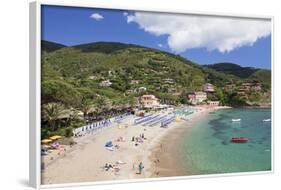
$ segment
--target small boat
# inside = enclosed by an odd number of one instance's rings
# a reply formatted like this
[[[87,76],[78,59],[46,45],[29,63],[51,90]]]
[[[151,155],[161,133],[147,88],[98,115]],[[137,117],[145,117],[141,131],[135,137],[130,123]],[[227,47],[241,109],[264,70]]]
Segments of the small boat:
[[[240,143],[247,142],[249,139],[250,141],[250,138],[242,137],[235,137],[231,138],[231,141],[236,143]]]
[[[263,122],[270,122],[272,120],[270,119],[263,119]]]
[[[232,119],[232,122],[237,122],[241,121],[240,117],[239,119]]]

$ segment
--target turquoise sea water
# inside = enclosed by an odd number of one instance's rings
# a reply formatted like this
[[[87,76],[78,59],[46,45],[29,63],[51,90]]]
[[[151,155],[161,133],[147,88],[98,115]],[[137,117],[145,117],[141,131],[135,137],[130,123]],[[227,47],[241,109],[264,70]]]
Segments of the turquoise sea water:
[[[267,119],[271,118],[271,109],[224,109],[208,115],[208,116],[197,123],[196,126],[189,128],[184,135],[184,141],[180,148],[183,164],[188,173],[193,175],[200,174],[209,174],[222,173],[239,172],[260,171],[271,170],[271,122],[263,122],[263,119]],[[246,143],[233,143],[229,141],[233,137],[248,137],[252,139]],[[232,120],[237,118],[241,118],[241,122],[232,122]]]

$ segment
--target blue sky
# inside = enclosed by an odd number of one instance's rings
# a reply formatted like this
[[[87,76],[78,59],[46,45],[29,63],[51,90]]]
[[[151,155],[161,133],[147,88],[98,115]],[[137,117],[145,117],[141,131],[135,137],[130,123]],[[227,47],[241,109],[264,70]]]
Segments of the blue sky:
[[[167,14],[163,15],[147,14],[143,12],[134,12],[130,11],[80,8],[52,6],[43,6],[42,11],[42,39],[68,45],[68,46],[99,41],[109,41],[135,44],[158,49],[178,54],[197,63],[204,64],[210,64],[220,62],[232,62],[244,66],[263,68],[271,68],[271,36],[268,22],[257,22],[247,21],[244,23],[239,20],[215,19],[208,20],[204,18],[197,17],[191,18],[185,18],[186,16],[179,15],[173,16]]]

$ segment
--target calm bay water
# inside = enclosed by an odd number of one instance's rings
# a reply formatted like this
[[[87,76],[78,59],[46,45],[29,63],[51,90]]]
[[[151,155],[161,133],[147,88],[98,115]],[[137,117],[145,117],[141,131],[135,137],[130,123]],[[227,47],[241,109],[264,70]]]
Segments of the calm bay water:
[[[209,115],[194,126],[188,129],[184,137],[184,141],[180,148],[183,164],[188,173],[193,175],[200,174],[207,174],[224,173],[237,172],[260,171],[271,170],[271,122],[263,122],[263,119],[267,119],[271,118],[271,109],[223,109]],[[233,143],[229,141],[233,137],[248,137],[252,139],[246,143]],[[241,118],[241,122],[232,122],[232,120],[237,118]]]

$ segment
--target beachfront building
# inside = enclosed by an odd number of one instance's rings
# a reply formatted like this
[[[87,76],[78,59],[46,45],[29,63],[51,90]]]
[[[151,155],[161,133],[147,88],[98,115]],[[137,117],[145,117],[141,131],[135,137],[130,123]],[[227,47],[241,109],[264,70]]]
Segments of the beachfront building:
[[[198,91],[188,94],[188,99],[190,103],[195,105],[201,103],[206,100],[207,100],[207,93],[205,92],[199,91]]]
[[[145,108],[155,108],[159,106],[160,104],[160,102],[158,98],[153,95],[144,95],[140,97],[140,104]]]
[[[208,105],[211,106],[219,106],[220,102],[218,101],[208,101]]]
[[[203,85],[203,91],[209,93],[211,93],[215,91],[214,87],[215,86],[210,83],[207,83]]]
[[[100,86],[104,87],[108,87],[112,85],[112,81],[111,83],[109,80],[105,80],[101,82],[100,85]]]

